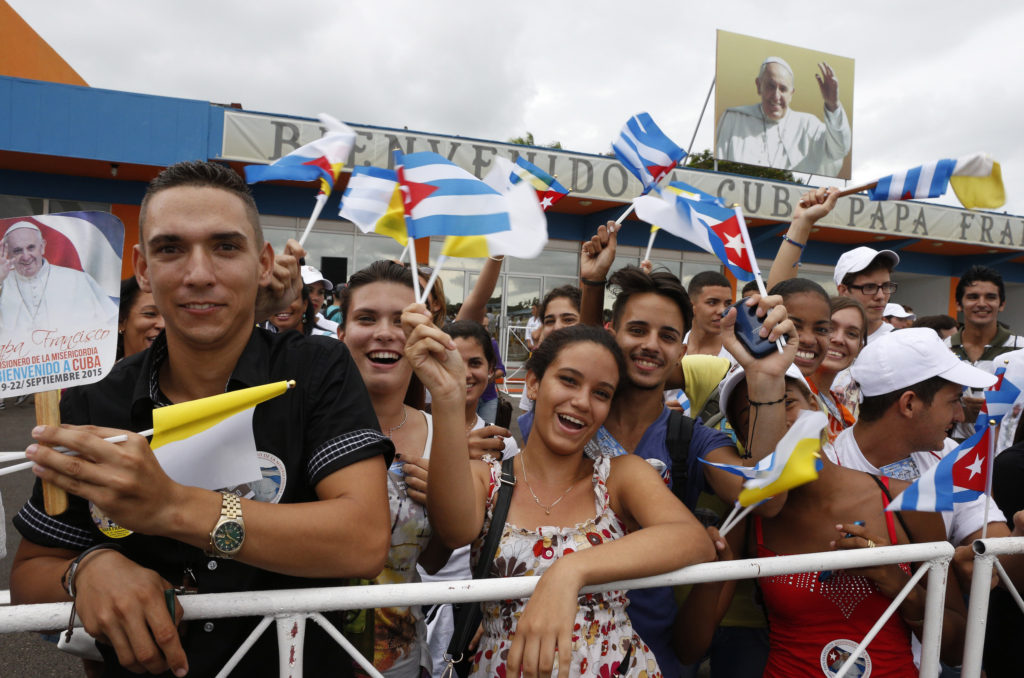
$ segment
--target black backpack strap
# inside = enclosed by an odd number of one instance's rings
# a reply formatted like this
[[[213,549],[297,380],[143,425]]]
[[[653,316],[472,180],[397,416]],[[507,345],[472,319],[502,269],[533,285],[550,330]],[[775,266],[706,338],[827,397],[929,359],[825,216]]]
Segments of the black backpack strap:
[[[473,574],[473,579],[485,579],[490,577],[490,568],[495,556],[505,524],[514,486],[516,482],[514,471],[515,455],[502,462],[500,484],[492,512],[492,520],[481,549],[480,556]],[[446,658],[452,663],[457,663],[463,659],[464,652],[482,619],[482,611],[479,603],[455,603],[453,607],[454,627],[452,636],[446,652]]]
[[[666,443],[672,465],[671,469],[672,489],[674,494],[685,504],[685,498],[688,480],[689,452],[690,444],[693,432],[694,420],[673,409],[670,413],[667,426]]]

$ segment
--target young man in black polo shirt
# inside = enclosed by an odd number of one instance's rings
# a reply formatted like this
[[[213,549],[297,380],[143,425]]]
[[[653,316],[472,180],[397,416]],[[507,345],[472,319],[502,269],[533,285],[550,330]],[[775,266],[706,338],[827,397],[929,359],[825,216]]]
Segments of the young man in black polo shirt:
[[[133,254],[141,289],[152,292],[167,327],[150,349],[120,362],[103,382],[69,391],[62,402],[62,421],[105,428],[36,428],[28,454],[39,477],[69,491],[70,510],[54,518],[44,513],[38,481],[32,498],[13,520],[23,536],[12,571],[12,597],[17,604],[69,600],[61,579],[74,557],[98,543],[116,541],[122,550],[91,551],[78,565],[74,581],[78,613],[89,633],[100,639],[108,676],[142,671],[214,676],[253,629],[257,619],[220,619],[175,627],[164,597],[165,589],[186,584],[203,593],[335,585],[348,577],[372,577],[382,568],[390,540],[385,472],[394,447],[378,430],[367,393],[344,345],[330,338],[272,335],[253,328],[258,289],[271,282],[275,263],[272,249],[263,239],[254,202],[240,176],[218,164],[195,162],[171,166],[152,182],[140,210],[140,242]],[[145,439],[130,432],[124,444],[106,443],[101,437],[151,428],[153,408],[285,379],[295,379],[296,388],[255,408],[254,435],[265,478],[247,487],[218,492],[180,485],[164,475]],[[321,629],[309,625],[305,645],[306,666],[343,672],[349,661]],[[277,644],[273,633],[262,636],[231,675],[258,675],[277,663]],[[229,522],[241,548],[230,548],[214,539],[214,527]],[[114,540],[101,515],[134,532]],[[51,449],[61,444],[81,454],[67,457]]]

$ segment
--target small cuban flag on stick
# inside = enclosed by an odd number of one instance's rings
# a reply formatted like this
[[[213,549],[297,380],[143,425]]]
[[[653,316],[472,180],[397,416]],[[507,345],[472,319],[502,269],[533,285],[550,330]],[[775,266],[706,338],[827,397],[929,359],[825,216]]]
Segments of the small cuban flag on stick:
[[[987,155],[981,153],[957,159],[945,159],[881,178],[876,181],[839,191],[840,197],[866,191],[872,201],[936,198],[945,193],[951,184],[958,199],[965,208],[972,209],[980,208],[995,209],[1005,204],[1005,192],[1002,181],[1000,165]]]
[[[744,281],[756,280],[760,294],[766,296],[767,292],[756,258],[744,217],[738,205],[731,208],[725,207],[721,200],[683,182],[673,182],[662,188],[656,189],[656,194],[637,197],[633,201],[637,214],[641,219],[693,244],[705,251],[714,254],[737,279]],[[655,233],[653,228],[648,246],[648,258]],[[781,353],[783,346],[781,338],[777,343]]]
[[[754,467],[736,466],[703,461],[707,464],[745,477],[744,487],[733,510],[718,530],[723,537],[751,511],[759,504],[779,494],[817,479],[822,466],[820,455],[823,431],[827,429],[829,418],[821,411],[804,411],[800,415],[779,442],[776,451],[762,460]]]
[[[512,221],[508,197],[436,153],[424,152],[405,154],[395,150],[396,173],[403,196],[406,227],[409,236],[415,238],[437,235],[452,236],[484,236],[510,230]],[[417,294],[417,303],[424,303],[447,258],[442,253],[422,292]],[[535,203],[535,192],[530,188]],[[412,277],[416,284],[418,275]]]
[[[612,143],[613,151],[624,167],[641,182],[645,196],[687,155],[686,151],[677,145],[661,131],[648,113],[642,112],[631,117],[623,127],[618,137]],[[635,205],[631,205],[614,223],[619,224],[633,211]]]
[[[484,180],[499,190],[507,193],[507,189],[524,180],[535,188],[542,211],[546,211],[571,192],[557,181],[556,177],[546,172],[524,158],[520,155],[513,163],[501,157],[495,158],[495,166]],[[508,187],[497,186],[490,178],[500,167],[508,169]]]
[[[318,116],[327,131],[321,138],[298,148],[268,165],[249,165],[245,169],[247,183],[254,183],[271,180],[320,181],[320,188],[312,214],[299,241],[300,245],[304,243],[324,206],[344,163],[352,151],[356,136],[352,128],[324,112]]]
[[[991,499],[991,471],[994,454],[995,431],[996,421],[989,419],[989,425],[984,427],[947,454],[935,465],[928,469],[886,507],[886,511],[901,511],[906,510],[940,512],[953,510],[954,504],[972,501],[983,495],[987,495],[982,538],[987,535],[988,509]]]

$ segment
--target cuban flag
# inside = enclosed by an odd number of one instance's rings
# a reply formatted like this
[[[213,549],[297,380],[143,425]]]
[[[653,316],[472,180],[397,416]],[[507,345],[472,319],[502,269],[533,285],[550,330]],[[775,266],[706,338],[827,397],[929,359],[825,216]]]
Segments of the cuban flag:
[[[612,142],[613,151],[625,168],[642,182],[644,194],[648,193],[662,177],[676,167],[679,161],[687,155],[686,151],[677,145],[660,130],[648,113],[644,112],[631,117],[623,127],[618,138]]]
[[[344,163],[352,151],[356,136],[354,131],[345,124],[326,114],[320,114],[319,118],[327,130],[321,138],[298,148],[268,165],[250,165],[245,167],[246,181],[250,184],[269,180],[320,181],[320,192],[329,195]]]
[[[27,222],[39,229],[45,242],[45,259],[51,264],[88,273],[116,305],[119,299],[124,239],[124,226],[117,217],[107,212],[93,211],[79,211],[46,215],[18,217],[0,220],[0,239],[4,236],[8,229],[21,222]]]
[[[496,167],[501,164],[509,163],[508,181],[512,186],[524,180],[536,190],[541,209],[545,211],[567,195],[570,191],[558,182],[556,178],[520,156],[512,163],[502,158],[496,158]]]
[[[995,385],[984,392],[985,403],[979,416],[978,425],[987,425],[989,420],[994,420],[997,424],[1001,423],[1004,416],[1009,413],[1014,403],[1021,393],[1020,389],[1007,375],[1007,368],[1005,365],[996,369],[995,374],[997,381]]]
[[[641,219],[693,244],[705,251],[716,255],[736,278],[743,281],[753,280],[756,263],[745,243],[739,214],[735,210],[725,207],[721,200],[681,182],[673,182],[658,191],[656,195],[642,196],[634,199],[636,213]]]
[[[490,234],[509,230],[511,226],[508,201],[505,195],[438,154],[431,152],[404,154],[396,149],[395,154],[396,175],[403,195],[406,226],[409,236],[416,238],[438,235],[470,236]]]
[[[981,207],[993,209],[1005,204],[1005,193],[1002,182],[1000,165],[983,153],[957,159],[945,159],[881,178],[868,193],[871,200],[899,200],[933,198],[943,195],[951,184],[957,197],[964,206],[970,209]]]
[[[373,167],[354,167],[341,201],[340,216],[352,222],[364,233],[378,233],[393,238],[403,246],[407,245],[408,237],[405,224],[403,195],[400,189],[396,171]]]
[[[949,453],[937,464],[927,470],[889,504],[886,510],[947,511],[953,510],[954,504],[974,500],[986,491],[990,460],[990,445],[991,427],[986,427],[970,437]]]

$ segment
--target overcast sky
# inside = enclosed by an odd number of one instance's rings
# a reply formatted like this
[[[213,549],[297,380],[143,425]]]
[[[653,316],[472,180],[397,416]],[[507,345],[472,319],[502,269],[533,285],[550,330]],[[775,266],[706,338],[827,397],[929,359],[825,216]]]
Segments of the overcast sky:
[[[559,139],[567,150],[603,153],[625,120],[637,111],[648,110],[666,133],[684,147],[689,143],[715,70],[716,28],[841,55],[855,59],[853,181],[860,183],[925,162],[984,150],[1001,162],[1008,196],[1007,212],[1024,215],[1024,198],[1015,194],[1015,179],[1024,175],[1024,135],[1019,133],[1024,97],[1018,73],[1024,61],[1024,4],[978,0],[968,3],[905,1],[838,3],[790,2],[686,2],[679,0],[497,3],[447,0],[425,2],[313,0],[296,3],[220,0],[157,2],[131,0],[7,0],[92,86],[241,105],[250,110],[311,116],[323,110],[350,122],[501,140],[531,131],[539,144]],[[713,98],[693,146],[698,151],[713,145]]]

